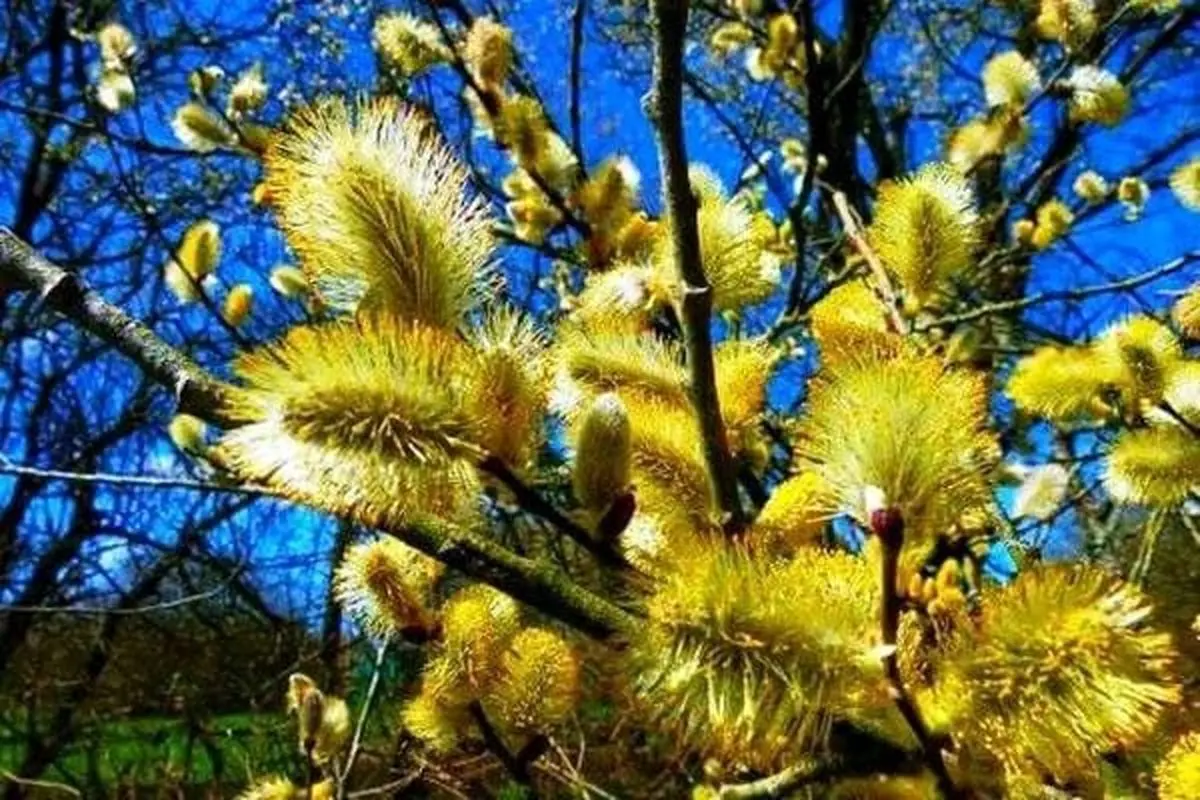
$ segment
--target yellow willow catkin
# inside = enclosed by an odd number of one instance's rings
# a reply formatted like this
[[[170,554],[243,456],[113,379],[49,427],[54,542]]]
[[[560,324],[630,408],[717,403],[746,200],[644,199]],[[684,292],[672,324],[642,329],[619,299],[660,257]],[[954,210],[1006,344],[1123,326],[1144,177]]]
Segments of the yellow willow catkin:
[[[951,167],[941,163],[924,166],[914,177],[897,182],[889,182],[881,185],[874,219],[867,234],[886,267],[898,280],[909,307],[920,308],[936,302],[943,293],[972,267],[972,258],[978,239],[978,218],[970,185],[964,177]]]
[[[580,666],[576,655],[564,639],[555,632],[541,628],[528,628],[517,633],[501,659],[500,666],[501,676],[486,698],[485,707],[492,718],[508,731],[525,734],[544,733],[561,722],[574,710],[580,692]]]
[[[1155,769],[1154,774],[1160,800],[1191,800],[1200,795],[1200,732],[1188,732],[1178,739]]]
[[[351,103],[328,97],[293,113],[273,138],[265,157],[266,183],[276,215],[308,278],[329,306],[343,312],[389,313],[450,329],[456,328],[496,282],[491,262],[494,242],[487,205],[468,194],[468,173],[419,113],[389,97]]]
[[[435,618],[431,605],[431,591],[445,570],[441,563],[389,536],[382,536],[374,541],[352,547],[347,553],[335,573],[335,596],[349,614],[360,622],[369,633],[381,639],[392,635],[427,634],[432,630]]]
[[[188,148],[196,152],[205,153],[221,148],[232,146],[236,140],[235,133],[221,117],[198,102],[187,102],[177,110],[172,121],[172,128],[177,139]]]
[[[631,457],[631,430],[628,412],[618,395],[606,392],[594,400],[583,414],[575,441],[575,451],[572,478],[576,498],[583,507],[594,512],[604,513],[618,496],[628,491],[630,485]]]
[[[253,289],[247,284],[241,283],[232,287],[224,302],[223,309],[223,318],[232,326],[239,327],[248,319],[251,313],[253,300]]]
[[[1009,777],[1047,773],[1062,782],[1091,775],[1101,754],[1115,747],[1131,747],[1153,730],[1164,709],[1179,700],[1179,686],[1174,673],[1175,653],[1169,636],[1144,624],[1151,610],[1139,591],[1095,566],[1040,566],[1023,573],[1012,586],[984,590],[982,619],[944,661],[939,680],[962,696],[961,712],[951,726],[956,742],[968,755],[981,754],[997,759]]]

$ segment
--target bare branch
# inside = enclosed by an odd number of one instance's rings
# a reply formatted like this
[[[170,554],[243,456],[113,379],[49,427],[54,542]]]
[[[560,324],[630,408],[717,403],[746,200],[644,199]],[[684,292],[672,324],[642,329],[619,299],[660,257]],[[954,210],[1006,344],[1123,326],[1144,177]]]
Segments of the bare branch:
[[[676,269],[683,283],[682,321],[691,377],[691,392],[699,419],[707,464],[722,511],[727,515],[727,530],[737,533],[746,521],[740,498],[735,468],[731,457],[716,387],[711,335],[712,291],[704,272],[698,234],[697,203],[690,184],[682,115],[683,47],[688,15],[688,3],[675,0],[655,0],[652,6],[655,44],[652,90],[647,99],[647,112],[656,129],[661,178],[672,240]]]

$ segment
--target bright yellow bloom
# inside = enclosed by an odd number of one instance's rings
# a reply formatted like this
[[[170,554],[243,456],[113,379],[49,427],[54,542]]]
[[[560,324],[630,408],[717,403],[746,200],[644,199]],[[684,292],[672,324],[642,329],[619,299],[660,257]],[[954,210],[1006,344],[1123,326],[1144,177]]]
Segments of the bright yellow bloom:
[[[628,402],[631,429],[633,482],[637,489],[638,506],[669,521],[685,517],[700,527],[709,524],[714,512],[714,497],[697,420],[692,409],[650,401]]]
[[[101,73],[96,89],[97,101],[108,111],[115,114],[133,105],[136,98],[136,88],[130,75],[123,69],[104,69]]]
[[[128,65],[137,52],[137,44],[131,32],[121,24],[114,22],[109,22],[100,28],[95,35],[100,48],[102,64],[108,67],[123,67]]]
[[[284,777],[274,776],[256,781],[250,788],[238,795],[237,800],[296,800],[300,796],[301,790]]]
[[[1179,297],[1172,308],[1172,319],[1186,337],[1193,339],[1200,339],[1200,283],[1196,283],[1189,288],[1186,293]]]
[[[1200,439],[1185,428],[1171,425],[1123,431],[1108,452],[1104,477],[1105,487],[1115,501],[1159,507],[1179,506],[1200,490]]]
[[[988,105],[993,107],[1006,105],[1023,106],[1040,87],[1040,78],[1036,66],[1017,51],[1009,51],[994,56],[985,64],[982,75],[985,94]]]
[[[1160,800],[1191,800],[1200,795],[1200,732],[1191,732],[1180,737],[1156,768],[1154,773]]]
[[[821,478],[816,471],[809,470],[789,478],[776,487],[746,535],[747,541],[757,550],[789,554],[801,548],[820,544],[828,520]]]
[[[400,719],[406,730],[435,752],[443,753],[451,750],[458,744],[460,736],[469,730],[472,721],[464,703],[452,698],[443,697],[430,688],[423,686],[420,692],[405,704]]]
[[[222,118],[198,102],[188,102],[178,108],[172,120],[172,128],[177,139],[189,149],[202,153],[211,152],[219,148],[232,146],[236,139],[234,132]]]
[[[606,160],[593,170],[586,181],[576,191],[573,201],[593,229],[593,233],[609,236],[616,233],[628,220],[637,207],[640,178],[636,168],[628,157],[623,156]]]
[[[384,535],[370,542],[354,546],[347,553],[335,572],[335,593],[339,603],[372,635],[381,639],[389,636],[427,633],[433,628],[433,615],[430,609],[431,591],[445,569],[441,563],[404,544],[393,537]]]
[[[983,378],[966,370],[948,368],[935,358],[904,351],[880,357],[868,354],[840,359],[827,365],[811,385],[807,413],[797,426],[797,452],[823,480],[823,511],[831,515],[848,512],[866,528],[870,526],[864,492],[882,491],[884,502],[902,511],[910,537],[925,542],[953,527],[965,507],[988,507],[992,493],[985,477],[999,452],[993,436],[987,431],[987,393]]]
[[[175,261],[181,269],[194,279],[198,281],[215,272],[221,257],[221,237],[219,225],[210,220],[202,220],[191,225],[184,233],[174,257]]]
[[[698,199],[697,221],[704,272],[712,290],[713,306],[716,311],[735,310],[766,300],[778,285],[778,271],[765,267],[762,258],[764,246],[755,225],[754,214],[742,196],[728,198],[719,179],[709,171],[700,167],[693,167],[690,173],[693,189]],[[669,217],[665,221],[667,228],[655,241],[653,260],[662,274],[676,283],[675,298],[678,303],[682,298],[681,278],[676,271]]]
[[[1036,224],[1031,239],[1031,243],[1034,248],[1040,250],[1045,249],[1064,236],[1074,221],[1074,214],[1065,203],[1057,199],[1052,199],[1042,204],[1036,211]]]
[[[206,424],[197,417],[187,414],[177,414],[172,419],[168,428],[169,435],[172,441],[181,451],[190,455],[202,455],[207,448],[206,442],[207,428]]]
[[[1089,204],[1093,205],[1103,202],[1107,197],[1110,189],[1104,178],[1095,171],[1088,170],[1078,175],[1073,184],[1073,190],[1075,194]]]
[[[475,460],[480,454],[481,431],[488,422],[461,401],[477,390],[477,374],[471,352],[453,334],[415,324],[384,318],[292,329],[282,342],[246,353],[235,362],[235,370],[249,385],[232,396],[234,414],[247,423],[226,433],[220,445],[221,456],[244,479],[268,483],[298,501],[376,521],[399,518],[413,512],[458,516],[474,489],[474,472],[460,459]]]
[[[880,187],[875,216],[867,235],[886,267],[898,280],[908,306],[918,308],[932,304],[971,268],[973,254],[978,238],[978,219],[971,187],[964,177],[947,165],[935,164],[924,166],[913,178],[886,183]]]
[[[1092,0],[1041,0],[1038,14],[1034,24],[1035,29],[1042,38],[1057,41],[1069,50],[1077,50],[1084,46],[1094,35],[1097,27],[1097,21]]]
[[[463,57],[475,80],[485,89],[495,90],[503,86],[512,68],[513,56],[512,31],[508,28],[489,17],[476,17],[468,31],[463,50]]]
[[[486,203],[466,196],[468,173],[416,112],[387,97],[350,106],[340,99],[325,99],[294,114],[271,144],[265,159],[267,184],[277,216],[307,275],[329,305],[344,311],[382,311],[455,328],[493,280],[490,265],[493,245]]]
[[[279,265],[270,272],[269,283],[274,290],[285,297],[292,298],[300,298],[309,294],[310,288],[303,272],[295,267],[284,265]]]
[[[714,360],[717,387],[722,416],[731,435],[756,424],[766,404],[766,389],[779,354],[763,339],[731,339],[718,344],[714,350]]]
[[[480,443],[489,453],[500,458],[515,469],[523,468],[533,457],[542,440],[542,424],[544,419],[549,378],[545,338],[527,317],[505,308],[490,311],[481,324],[471,331],[469,338],[475,352],[476,370],[474,379],[477,389],[462,401],[478,419],[486,422],[481,428]]]
[[[502,725],[506,731],[527,734],[544,733],[564,720],[574,709],[578,699],[580,686],[580,670],[577,656],[561,636],[544,628],[528,628],[516,634],[500,662],[501,677],[486,698],[485,705],[490,717]]]
[[[1120,379],[1120,372],[1116,371],[1092,349],[1077,347],[1065,348],[1051,345],[1039,348],[1019,361],[1007,385],[1007,394],[1021,409],[1057,422],[1069,422],[1092,416],[1106,415],[1109,409],[1104,400],[1110,389],[1114,388]]]
[[[1182,345],[1168,326],[1149,316],[1133,316],[1111,325],[1091,345],[1104,365],[1104,373],[1119,376],[1117,380],[1127,412],[1138,413],[1143,405],[1154,405],[1161,399],[1168,373],[1183,357]]]
[[[265,80],[262,62],[257,62],[241,73],[231,89],[226,114],[232,118],[237,119],[261,109],[268,99],[268,86]]]
[[[753,39],[753,31],[743,23],[735,21],[728,21],[714,28],[708,39],[709,46],[718,57],[727,58],[738,50],[750,43]]]
[[[631,446],[631,429],[627,411],[617,394],[607,393],[598,397],[590,404],[579,422],[574,444],[575,456],[572,474],[575,496],[583,507],[593,512],[604,513],[618,496],[628,491],[630,486]]]
[[[1169,182],[1171,188],[1181,204],[1192,211],[1200,211],[1200,156],[1176,168],[1171,174]]]
[[[569,414],[579,409],[583,399],[610,391],[616,392],[625,400],[641,399],[658,400],[683,408],[690,402],[687,387],[687,376],[679,346],[650,334],[605,331],[590,333],[574,330],[563,330],[556,353],[559,369],[553,404],[557,410]]]
[[[886,349],[899,345],[899,337],[890,331],[883,301],[861,280],[853,280],[835,288],[813,306],[810,312],[810,322],[813,334],[820,347],[822,358],[826,361],[868,351]]]
[[[1063,781],[1092,774],[1097,757],[1115,747],[1130,747],[1153,730],[1163,708],[1179,700],[1179,688],[1173,673],[1174,653],[1169,636],[1144,626],[1150,610],[1139,591],[1096,567],[1045,566],[1023,573],[1012,586],[984,590],[982,619],[941,664],[946,683],[965,693],[964,712],[950,728],[961,748],[996,757],[1011,777],[1043,771]]]
[[[395,12],[382,15],[376,20],[372,35],[374,46],[386,63],[404,77],[414,77],[434,65],[450,60],[451,53],[442,40],[440,32],[435,25],[403,12]]]
[[[1083,65],[1075,68],[1066,81],[1072,92],[1069,105],[1071,118],[1076,121],[1091,122],[1107,126],[1117,125],[1127,113],[1130,98],[1128,90],[1117,77],[1102,69],[1089,65]]]
[[[438,658],[442,663],[426,666],[425,679],[430,688],[445,696],[458,696],[470,699],[490,690],[502,676],[502,659],[519,627],[520,609],[511,597],[483,584],[475,584],[459,591],[449,599],[443,609],[443,629],[442,648]]]
[[[253,298],[253,290],[248,284],[240,283],[231,288],[225,299],[223,307],[223,317],[231,326],[238,327],[244,323],[251,313]]]
[[[637,695],[651,721],[669,734],[673,742],[729,763],[767,769],[822,740],[830,713],[886,704],[880,659],[870,655],[878,624],[878,590],[876,572],[864,558],[812,548],[799,551],[791,563],[752,557],[717,540],[674,559],[648,599],[649,624],[632,643],[631,659]]]

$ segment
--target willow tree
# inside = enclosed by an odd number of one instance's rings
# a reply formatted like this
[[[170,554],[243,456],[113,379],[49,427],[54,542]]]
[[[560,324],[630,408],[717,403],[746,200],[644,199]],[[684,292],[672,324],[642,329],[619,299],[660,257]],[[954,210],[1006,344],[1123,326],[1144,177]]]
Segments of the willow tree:
[[[1134,172],[1107,175],[1079,161],[1093,135],[1119,135],[1149,64],[1193,38],[1197,11],[1173,2],[1054,0],[975,6],[975,111],[923,141],[932,158],[912,163],[901,117],[882,114],[871,49],[937,4],[846,3],[837,15],[818,4],[655,2],[600,9],[606,31],[651,53],[644,108],[654,133],[661,198],[646,198],[629,157],[582,158],[581,3],[574,9],[567,127],[556,126],[505,23],[451,2],[377,17],[373,37],[382,76],[377,96],[308,98],[274,121],[260,113],[269,87],[258,69],[227,82],[202,69],[170,123],[188,148],[242,153],[263,169],[254,200],[270,209],[299,266],[271,271],[269,284],[306,307],[307,321],[236,357],[228,379],[206,370],[10,233],[0,238],[4,279],[120,350],[176,396],[172,437],[225,480],[373,528],[378,536],[349,549],[337,572],[337,596],[380,647],[419,648],[421,677],[378,725],[413,742],[403,777],[363,777],[364,736],[377,685],[355,709],[300,673],[286,687],[300,740],[294,776],[258,776],[246,798],[332,797],[411,784],[535,794],[878,797],[1197,796],[1200,755],[1192,706],[1195,599],[1183,549],[1200,479],[1200,286],[1078,337],[1029,316],[1044,305],[1118,294],[1186,274],[1197,252],[1099,284],[1072,277],[1053,292],[1035,289],[1034,267],[1068,249],[1086,259],[1084,220],[1107,213],[1135,222],[1165,187],[1184,211],[1200,209],[1200,159],[1184,150],[1198,135],[1184,127]],[[687,154],[685,93],[714,114],[754,163],[733,188]],[[443,135],[449,119],[426,100],[429,80],[448,81],[506,175],[498,186]],[[221,231],[198,219],[163,269],[180,302],[191,302],[216,261]],[[766,84],[778,105],[777,169],[753,148],[770,130],[727,114],[735,80]],[[1016,519],[1123,538],[1052,562],[1021,538]],[[516,304],[502,286],[531,251],[554,259],[541,303]],[[123,30],[113,26],[102,41],[116,114],[120,111]],[[248,313],[248,291],[230,292],[224,316],[234,326]],[[1005,581],[984,569],[1000,550],[1021,564]]]

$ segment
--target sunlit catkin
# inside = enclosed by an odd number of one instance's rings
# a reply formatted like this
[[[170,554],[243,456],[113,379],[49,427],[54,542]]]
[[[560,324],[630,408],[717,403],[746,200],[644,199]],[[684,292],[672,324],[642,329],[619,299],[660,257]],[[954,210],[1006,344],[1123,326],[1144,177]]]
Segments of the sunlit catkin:
[[[1034,21],[1034,29],[1042,38],[1057,41],[1069,50],[1077,50],[1085,46],[1095,33],[1098,25],[1093,0],[1040,0],[1037,16]]]
[[[1006,389],[1008,395],[1019,407],[1027,412],[1059,422],[1077,421],[1092,416],[1103,416],[1110,410],[1105,401],[1110,389],[1117,387],[1121,373],[1089,347],[1061,347],[1050,345],[1039,348],[1018,362],[1008,382]]]
[[[101,74],[96,86],[96,97],[101,106],[111,113],[115,114],[133,105],[136,98],[136,88],[130,75],[123,69],[104,69]]]
[[[878,591],[874,571],[864,558],[812,548],[801,550],[792,563],[751,556],[716,541],[674,559],[648,600],[649,623],[632,642],[630,658],[637,694],[652,722],[678,745],[731,764],[767,769],[824,739],[829,714],[886,704],[880,660],[868,656],[878,625]]]
[[[236,140],[234,132],[221,117],[198,102],[188,102],[178,108],[172,120],[172,129],[177,139],[188,148],[199,153],[211,152],[220,148],[232,146]]]
[[[1116,375],[1126,412],[1137,415],[1145,406],[1158,403],[1165,388],[1167,375],[1171,368],[1179,362],[1183,355],[1182,345],[1172,330],[1165,324],[1149,316],[1132,316],[1112,324],[1095,340],[1093,348],[1104,365],[1106,373]]]
[[[451,54],[436,26],[405,12],[394,12],[381,15],[376,20],[372,34],[373,45],[385,64],[404,77],[409,78],[416,76],[436,64],[450,60]]]
[[[1044,772],[1062,781],[1090,774],[1097,757],[1114,747],[1130,747],[1153,730],[1163,709],[1179,699],[1179,688],[1173,673],[1174,653],[1169,636],[1145,625],[1150,610],[1139,591],[1093,566],[1045,566],[1023,573],[1012,586],[984,590],[982,618],[969,637],[942,662],[945,678],[966,692],[966,711],[951,729],[961,747],[994,755],[1010,775]]]
[[[268,86],[265,79],[263,63],[257,62],[240,74],[230,91],[228,105],[226,112],[229,117],[236,120],[260,110],[265,104],[268,98]]]
[[[965,507],[987,507],[992,496],[986,476],[998,455],[998,446],[987,428],[987,391],[982,377],[969,371],[948,367],[935,358],[906,351],[879,357],[867,353],[828,364],[811,385],[807,413],[797,427],[797,454],[822,478],[823,510],[829,514],[849,513],[865,526],[869,526],[869,512],[864,503],[864,493],[872,487],[903,513],[910,537],[927,540],[953,525]]]
[[[544,732],[563,721],[574,709],[579,696],[580,670],[577,656],[559,634],[544,628],[526,628],[515,635],[500,661],[500,677],[485,699],[485,707],[489,715],[508,731],[530,735]]]
[[[269,277],[269,283],[276,292],[285,297],[293,299],[305,297],[309,294],[310,288],[306,278],[300,269],[287,265],[279,265],[272,270]]]
[[[497,89],[502,87],[511,72],[514,56],[511,30],[489,17],[477,17],[472,23],[467,35],[463,50],[463,57],[475,80],[485,89]]]
[[[1088,170],[1078,175],[1073,184],[1073,190],[1076,195],[1090,205],[1099,204],[1107,198],[1110,188],[1104,178],[1095,171]]]
[[[486,423],[461,398],[472,396],[477,381],[471,353],[458,337],[438,329],[388,318],[362,320],[293,328],[281,342],[244,353],[234,366],[247,385],[232,396],[233,412],[244,424],[227,432],[220,445],[222,456],[244,479],[269,483],[297,500],[379,521],[415,512],[452,516],[463,510],[474,478],[468,462],[479,458],[480,427]]]
[[[489,453],[517,469],[523,468],[534,456],[541,442],[549,375],[545,338],[528,317],[507,308],[496,308],[489,311],[480,325],[471,331],[470,341],[474,350],[476,391],[466,402],[476,410],[472,413],[488,423],[481,426],[480,445]]]
[[[174,416],[168,427],[168,433],[173,443],[183,452],[189,455],[202,455],[207,448],[207,426],[202,420],[192,415],[182,413]]]
[[[137,53],[137,43],[131,32],[124,26],[116,22],[109,22],[100,28],[96,34],[96,40],[100,48],[102,63],[107,67],[126,67]]]
[[[1118,502],[1159,507],[1179,507],[1200,489],[1200,438],[1186,428],[1169,425],[1123,431],[1109,449],[1103,478],[1106,490]]]
[[[440,658],[445,661],[437,675],[426,669],[425,680],[433,690],[463,696],[475,696],[490,689],[502,675],[501,658],[519,627],[519,608],[511,597],[483,584],[475,584],[459,591],[448,600],[442,610],[443,636]]]
[[[330,97],[292,114],[265,154],[266,181],[278,219],[307,276],[330,306],[338,310],[386,312],[453,329],[479,300],[492,279],[490,265],[493,243],[486,204],[467,195],[467,172],[417,112],[387,97],[351,104]]]
[[[374,541],[352,547],[336,570],[334,582],[336,597],[350,615],[358,621],[372,635],[381,639],[396,635],[424,638],[434,627],[435,616],[430,606],[431,592],[444,570],[441,563],[389,536],[382,536]]]
[[[302,791],[286,778],[277,776],[260,779],[253,783],[248,789],[237,796],[237,800],[297,800]]]
[[[1031,237],[1031,243],[1034,248],[1040,250],[1048,248],[1067,233],[1074,221],[1074,214],[1065,203],[1057,199],[1052,199],[1039,206],[1036,212],[1035,228]]]
[[[616,394],[606,393],[593,400],[580,420],[575,440],[575,453],[572,477],[576,498],[585,509],[603,514],[618,496],[628,491],[630,484],[631,452],[631,432],[629,416],[624,405]]]
[[[175,263],[194,280],[199,281],[216,271],[220,261],[222,249],[220,227],[212,220],[202,220],[193,224],[184,232],[174,256]]]
[[[1196,157],[1172,170],[1169,180],[1169,185],[1181,204],[1193,211],[1200,211],[1200,157]]]
[[[1130,99],[1128,90],[1114,74],[1090,65],[1075,67],[1066,82],[1071,92],[1069,108],[1071,118],[1076,121],[1111,126],[1118,124],[1127,114]]]
[[[1186,337],[1200,340],[1200,283],[1195,283],[1187,291],[1176,300],[1171,312],[1172,319]]]
[[[1125,208],[1125,219],[1131,221],[1135,221],[1140,217],[1150,196],[1150,189],[1145,180],[1135,176],[1125,176],[1119,183],[1117,189],[1117,197]]]
[[[222,312],[226,322],[233,327],[240,327],[249,317],[251,313],[253,300],[253,290],[248,284],[240,283],[231,288],[225,299]]]
[[[1173,745],[1155,769],[1154,774],[1160,800],[1190,800],[1200,795],[1200,732],[1190,732],[1181,736]]]
[[[883,184],[880,188],[874,219],[868,232],[870,240],[884,264],[897,278],[909,307],[920,308],[935,302],[955,281],[963,276],[971,266],[978,235],[973,193],[967,179],[947,165],[933,164],[923,168],[911,178]]]
[[[815,471],[809,470],[789,478],[776,487],[746,535],[747,540],[754,549],[789,554],[800,548],[817,545],[821,542],[828,518],[824,500],[825,493],[819,476]]]
[[[1017,51],[1009,51],[992,57],[984,66],[982,77],[986,100],[989,106],[1024,105],[1040,87],[1040,78],[1036,66]]]

